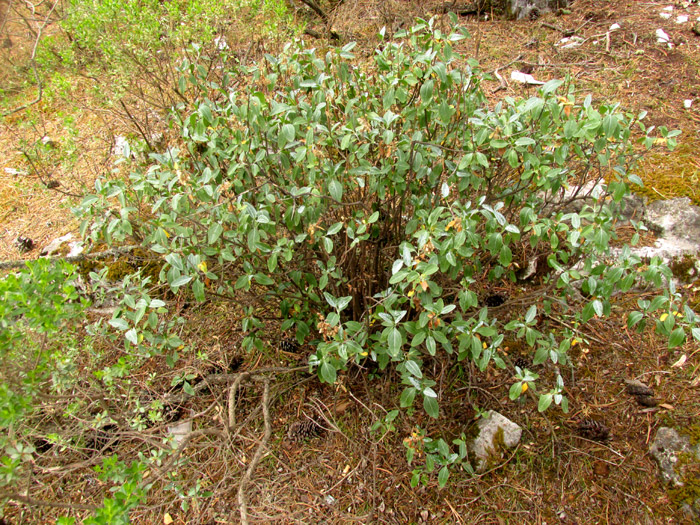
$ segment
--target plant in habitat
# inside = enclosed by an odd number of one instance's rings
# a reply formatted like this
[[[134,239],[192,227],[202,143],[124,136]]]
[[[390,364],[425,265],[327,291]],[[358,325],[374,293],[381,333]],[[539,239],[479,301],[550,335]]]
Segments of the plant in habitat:
[[[86,451],[92,450],[103,464],[94,471],[113,487],[110,495],[85,523],[129,523],[129,510],[142,503],[152,484],[144,479],[143,472],[154,463],[159,465],[173,448],[167,439],[147,456],[137,448],[138,458],[128,464],[111,453],[110,429],[116,430],[115,422],[131,419],[135,429],[142,423],[130,415],[139,406],[138,391],[134,392],[131,373],[150,357],[163,355],[167,363],[174,364],[178,352],[188,351],[176,333],[182,321],[178,318],[166,318],[165,302],[149,296],[149,280],[127,275],[118,285],[104,283],[105,268],[100,275],[92,273],[89,285],[82,283],[76,267],[65,262],[41,259],[26,263],[26,268],[0,279],[0,426],[3,431],[0,441],[0,516],[7,501],[13,500],[31,505],[40,500],[26,497],[26,489],[33,495],[52,476],[62,476],[64,464],[84,459]],[[104,294],[118,297],[112,318],[107,322],[86,322],[86,310],[91,304],[90,296],[99,301]],[[169,473],[171,490],[181,490],[176,468]],[[152,416],[156,419],[162,417],[163,406]],[[143,443],[149,447],[153,444],[147,440]]]
[[[579,325],[611,313],[615,294],[649,283],[662,288],[670,273],[657,259],[644,266],[627,246],[612,257],[610,244],[630,185],[641,181],[629,171],[639,157],[634,148],[637,139],[648,149],[658,142],[674,147],[676,134],[660,127],[658,139],[643,124],[644,115],[628,115],[616,105],[593,106],[590,96],[579,100],[573,87],[557,80],[546,83],[533,98],[508,98],[490,107],[479,84],[484,77],[475,61],[461,59],[452,46],[466,35],[458,26],[446,35],[430,20],[382,41],[369,68],[355,63],[352,43],[323,53],[297,42],[251,68],[234,67],[215,80],[195,62],[184,62],[179,90],[191,103],[176,107],[182,135],[181,146],[152,156],[150,165],[132,173],[129,180],[100,180],[96,194],[85,200],[83,231],[96,240],[119,241],[132,236],[165,259],[160,277],[174,292],[188,286],[196,299],[249,297],[244,304],[278,304],[283,330],[293,330],[299,342],[310,341],[315,349],[309,362],[323,381],[333,383],[339,373],[355,363],[395,369],[403,386],[399,405],[410,408],[418,397],[429,416],[439,417],[438,392],[428,364],[452,365],[468,359],[481,369],[506,366],[499,350],[506,337],[531,349],[534,365],[548,363],[555,381],[549,390],[540,388],[537,374],[520,369],[510,396],[515,399],[527,390],[538,398],[540,410],[566,403],[559,367],[570,364],[566,354],[576,334],[572,331],[540,331],[539,315],[568,315]],[[696,314],[684,306],[671,282],[656,299],[639,301],[640,311],[631,313],[628,324],[640,327],[657,310],[680,312],[660,320],[658,328],[672,346],[683,343],[688,329],[700,339]],[[478,289],[486,281],[514,281],[534,258],[541,262],[537,274],[511,308],[494,311],[479,304]],[[263,348],[258,333],[264,324],[250,305],[243,320],[246,349]],[[436,457],[453,459],[439,440]]]

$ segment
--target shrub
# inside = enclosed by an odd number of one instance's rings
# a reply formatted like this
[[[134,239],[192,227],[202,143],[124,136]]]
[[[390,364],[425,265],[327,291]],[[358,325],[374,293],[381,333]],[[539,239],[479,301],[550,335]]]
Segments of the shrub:
[[[437,359],[450,363],[471,359],[480,369],[506,366],[498,350],[505,338],[523,340],[536,364],[565,365],[575,332],[544,333],[538,329],[538,313],[569,315],[576,326],[610,314],[614,295],[649,281],[660,288],[671,274],[657,259],[645,264],[626,247],[613,254],[609,246],[631,185],[641,183],[631,172],[640,150],[661,142],[673,148],[675,133],[659,128],[660,138],[652,137],[639,116],[623,113],[617,105],[593,105],[590,95],[580,101],[571,85],[558,80],[548,82],[532,98],[509,98],[491,105],[480,85],[485,76],[474,60],[462,60],[453,47],[466,34],[458,28],[444,35],[431,19],[382,42],[371,66],[362,66],[352,55],[353,43],[323,53],[297,42],[252,68],[233,67],[215,81],[196,61],[183,63],[179,92],[192,103],[178,105],[174,114],[181,127],[181,146],[151,156],[152,165],[135,171],[128,180],[102,180],[83,206],[83,230],[96,240],[120,241],[133,236],[166,261],[159,278],[175,292],[187,286],[197,299],[252,297],[245,304],[278,305],[283,331],[293,330],[298,341],[312,340],[315,351],[309,362],[324,382],[335,382],[338,372],[355,363],[375,362],[380,369],[395,368],[404,386],[399,405],[409,408],[418,396],[429,416],[439,417],[438,397],[425,363]],[[700,338],[693,311],[681,308],[672,282],[655,300],[639,302],[640,311],[631,313],[629,325],[643,326],[645,316],[655,310],[680,311],[657,326],[673,346],[684,342],[686,325]],[[478,292],[484,281],[514,281],[534,258],[541,261],[536,282],[501,319],[480,303]],[[538,389],[535,373],[519,368],[510,393],[514,400],[529,388],[538,395],[540,411],[566,402],[558,366],[554,366],[554,385]],[[243,320],[246,348],[262,347],[259,331],[263,325],[252,305]]]

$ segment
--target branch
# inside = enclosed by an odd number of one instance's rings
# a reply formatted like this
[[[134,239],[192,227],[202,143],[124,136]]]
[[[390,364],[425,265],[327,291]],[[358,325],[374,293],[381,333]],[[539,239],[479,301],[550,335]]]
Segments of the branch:
[[[324,22],[328,22],[328,16],[320,7],[314,0],[301,0],[302,4],[303,3],[312,9]]]
[[[46,257],[42,258],[51,261],[63,261],[71,263],[75,262],[79,262],[87,259],[96,260],[107,258],[131,251],[140,246],[137,245],[130,245],[102,252],[90,253],[73,256],[66,256]],[[33,260],[31,259],[24,260],[4,261],[0,262],[0,270],[14,269],[24,267],[27,262],[31,262]]]
[[[51,501],[39,500],[18,494],[10,494],[3,496],[7,499],[29,505],[37,506],[52,507],[79,510],[89,510],[94,511],[99,507],[92,505],[88,505],[67,503],[56,501]]]
[[[46,27],[53,12],[56,8],[60,0],[56,0],[49,11],[38,29],[30,58],[32,69],[34,73],[38,88],[38,93],[36,99],[28,103],[9,111],[2,113],[3,118],[23,110],[41,101],[43,93],[43,85],[40,78],[36,62],[36,55],[39,43],[41,39],[43,31]]]
[[[270,383],[268,378],[266,378],[264,384],[263,398],[261,403],[263,411],[264,425],[264,434],[249,465],[247,470],[240,483],[238,491],[238,500],[242,525],[248,525],[247,505],[245,491],[246,486],[249,482],[256,467],[263,455],[263,451],[267,444],[271,435],[271,426],[269,408],[269,391]]]

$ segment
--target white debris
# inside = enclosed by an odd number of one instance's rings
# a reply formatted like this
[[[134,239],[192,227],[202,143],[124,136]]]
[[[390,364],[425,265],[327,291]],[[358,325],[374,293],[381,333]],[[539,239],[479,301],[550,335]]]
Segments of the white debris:
[[[658,29],[656,30],[657,42],[660,43],[664,43],[668,45],[669,49],[673,47],[673,44],[668,34],[662,29]]]
[[[131,152],[127,139],[123,136],[116,136],[114,144],[112,151],[113,155],[117,157],[129,157]]]
[[[685,99],[683,103],[684,107],[684,108],[689,109],[691,108],[693,101],[692,99]]]
[[[77,241],[69,243],[69,246],[70,250],[68,254],[68,257],[74,257],[81,254],[84,250],[84,247],[82,242],[80,241]]]
[[[581,45],[585,41],[582,37],[576,36],[567,37],[560,40],[556,45],[564,49],[568,49],[577,47]]]
[[[214,38],[213,42],[218,50],[225,50],[229,48],[228,44],[223,36],[219,36],[215,38]]]
[[[174,425],[168,426],[168,433],[173,436],[176,446],[180,446],[188,435],[192,432],[192,421],[193,420],[190,419],[180,422]]]
[[[670,19],[672,15],[670,12],[662,12],[658,15],[662,18],[665,19]]]
[[[614,31],[621,28],[620,24],[616,23],[615,23],[610,26],[609,31]]]
[[[24,175],[27,173],[26,172],[12,168],[4,168],[5,173],[7,173],[9,175],[13,175],[15,176],[20,175]]]
[[[689,21],[689,16],[684,14],[685,15],[678,15],[675,21],[676,24],[681,24]]]
[[[515,70],[511,74],[511,80],[531,85],[542,85],[546,83],[535,79],[532,75],[523,73],[519,71]]]

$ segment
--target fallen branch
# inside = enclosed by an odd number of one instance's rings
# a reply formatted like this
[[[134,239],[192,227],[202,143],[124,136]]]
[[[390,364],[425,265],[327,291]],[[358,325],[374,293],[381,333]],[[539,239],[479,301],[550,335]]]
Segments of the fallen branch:
[[[227,383],[233,381],[238,381],[239,383],[243,380],[248,378],[254,381],[265,381],[269,378],[264,374],[275,374],[292,373],[309,370],[308,366],[302,366],[293,368],[283,367],[270,367],[249,371],[230,374],[226,373],[215,373],[205,376],[202,381],[193,386],[193,395],[189,394],[183,391],[166,396],[163,401],[168,404],[177,404],[185,401],[198,393],[202,390],[209,388],[215,384]],[[229,417],[231,415],[229,406]],[[240,376],[240,381],[237,380]]]
[[[88,510],[93,511],[97,509],[97,506],[61,502],[57,501],[52,501],[40,500],[18,494],[10,494],[2,496],[9,500],[33,506],[63,508],[63,509],[82,510]]]
[[[113,257],[114,256],[129,252],[140,246],[137,245],[130,245],[102,252],[88,253],[71,256],[44,257],[42,258],[51,261],[64,261],[69,263],[78,262],[89,259],[92,260],[96,260]],[[5,261],[0,262],[0,270],[14,269],[24,267],[27,263],[37,259],[28,259],[24,260]]]
[[[264,387],[261,405],[262,405],[264,424],[264,433],[262,438],[250,463],[246,472],[241,480],[238,491],[238,500],[241,519],[241,524],[248,525],[247,505],[245,489],[251,478],[254,471],[262,457],[265,448],[271,435],[271,425],[269,407],[269,392],[270,386],[269,377],[264,380]]]

